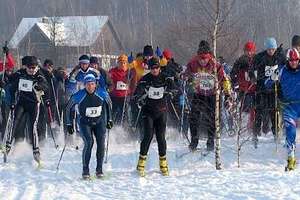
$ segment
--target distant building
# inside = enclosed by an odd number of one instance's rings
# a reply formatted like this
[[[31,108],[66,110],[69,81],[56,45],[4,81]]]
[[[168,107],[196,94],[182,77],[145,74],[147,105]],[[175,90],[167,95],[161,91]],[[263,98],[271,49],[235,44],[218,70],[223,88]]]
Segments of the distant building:
[[[10,48],[18,50],[19,57],[26,55],[34,55],[40,58],[42,62],[46,58],[52,58],[57,66],[63,66],[77,64],[78,58],[81,54],[95,54],[112,56],[117,55],[124,51],[124,47],[114,27],[108,17],[109,16],[67,16],[63,17],[52,17],[30,18],[23,18],[9,43]],[[107,63],[107,58],[105,62]]]

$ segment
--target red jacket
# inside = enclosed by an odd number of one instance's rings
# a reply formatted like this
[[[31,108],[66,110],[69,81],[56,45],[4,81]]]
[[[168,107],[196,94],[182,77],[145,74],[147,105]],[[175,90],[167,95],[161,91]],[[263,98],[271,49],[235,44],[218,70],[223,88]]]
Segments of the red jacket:
[[[6,57],[6,69],[11,70],[14,68],[15,64],[15,62],[11,54],[9,53]],[[3,61],[0,57],[0,73],[3,73]]]
[[[112,80],[112,87],[111,96],[116,97],[124,97],[130,95],[133,91],[136,85],[136,80],[135,71],[134,69],[130,69],[124,70],[117,67],[113,67],[109,72],[110,76]]]
[[[228,77],[226,77],[223,67],[218,63],[213,60],[215,59],[211,59],[207,65],[207,66],[202,67],[199,63],[199,59],[196,55],[187,65],[186,74],[189,79],[192,83],[193,88],[195,93],[205,96],[208,96],[215,95],[215,77],[214,70],[215,66],[217,68],[218,78],[218,82],[220,86],[224,90],[225,94],[230,94],[231,86]]]

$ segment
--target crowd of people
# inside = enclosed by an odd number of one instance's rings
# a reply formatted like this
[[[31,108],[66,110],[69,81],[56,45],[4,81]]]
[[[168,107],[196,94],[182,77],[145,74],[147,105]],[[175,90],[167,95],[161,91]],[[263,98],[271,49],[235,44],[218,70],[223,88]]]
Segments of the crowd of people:
[[[107,130],[113,129],[113,125],[122,126],[131,136],[140,141],[140,149],[137,170],[141,176],[145,176],[145,169],[149,147],[155,134],[158,146],[160,170],[164,176],[169,175],[167,159],[167,143],[165,137],[167,124],[176,128],[186,139],[189,144],[190,151],[196,151],[201,134],[207,134],[206,151],[215,151],[216,120],[221,116],[220,111],[215,108],[219,104],[230,117],[237,106],[241,112],[248,113],[247,124],[255,148],[258,148],[258,138],[262,132],[266,134],[271,131],[277,141],[280,127],[280,119],[282,119],[286,136],[287,160],[286,170],[293,170],[296,166],[295,150],[296,122],[300,115],[300,96],[297,91],[300,87],[299,55],[300,45],[300,36],[296,35],[292,38],[292,46],[287,51],[283,50],[282,45],[278,46],[275,38],[266,38],[263,51],[256,53],[256,44],[252,41],[248,41],[243,48],[244,54],[235,61],[232,67],[224,62],[222,58],[215,58],[208,42],[204,40],[200,42],[197,52],[184,67],[176,62],[170,49],[161,50],[158,46],[155,51],[151,45],[146,45],[141,53],[137,53],[136,56],[123,54],[119,55],[116,66],[112,66],[108,71],[102,68],[97,57],[85,55],[80,56],[78,65],[68,74],[65,68],[56,67],[51,60],[47,59],[42,64],[36,56],[23,56],[22,61],[22,66],[17,69],[13,58],[7,46],[3,47],[4,61],[0,59],[1,83],[1,139],[4,145],[2,149],[4,156],[8,156],[14,143],[27,139],[32,145],[34,160],[39,163],[41,159],[40,151],[47,135],[51,134],[55,143],[58,132],[50,125],[54,122],[63,127],[64,133],[71,135],[78,132],[84,143],[82,155],[82,176],[87,180],[90,176],[89,166],[93,144],[95,137],[97,146],[96,156],[97,160],[96,177],[103,177],[103,172],[102,168],[105,149],[105,139]],[[229,120],[221,122],[225,126],[233,122]],[[216,97],[219,93],[222,97],[220,102]]]

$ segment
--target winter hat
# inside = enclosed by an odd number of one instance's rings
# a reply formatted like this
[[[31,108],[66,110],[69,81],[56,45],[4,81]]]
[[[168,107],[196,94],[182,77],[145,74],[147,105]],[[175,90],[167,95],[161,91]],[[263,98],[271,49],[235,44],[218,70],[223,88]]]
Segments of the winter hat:
[[[256,51],[256,46],[254,42],[253,41],[249,41],[245,44],[244,49],[245,51],[254,52]]]
[[[144,45],[143,55],[146,56],[153,56],[153,47],[150,45],[146,45],[145,47]]]
[[[204,54],[209,54],[207,53],[211,54],[211,51],[210,46],[208,42],[204,40],[203,40],[201,41],[200,41],[197,53],[199,54],[197,55]]]
[[[121,54],[118,58],[118,62],[128,62],[128,59],[127,55],[123,54]]]
[[[81,55],[83,56],[80,56],[79,61],[80,64],[89,64],[90,63],[90,59],[89,56],[85,55]]]
[[[300,36],[298,35],[294,35],[292,39],[292,46],[296,47],[294,46],[300,46]]]
[[[173,57],[172,53],[170,49],[164,49],[163,54],[164,57],[168,60],[169,60]]]
[[[274,37],[270,37],[266,39],[264,44],[266,49],[276,49],[277,47],[277,43],[275,38]]]
[[[33,56],[29,56],[29,57],[26,64],[27,67],[32,66],[38,66],[39,63],[37,57]]]
[[[148,64],[147,62],[149,69],[155,68],[153,67],[156,66],[160,67],[160,63],[158,58],[154,57],[152,58],[149,60],[148,59]]]
[[[21,60],[22,66],[27,66],[28,63],[30,59],[30,56],[24,56]]]
[[[294,61],[299,60],[299,53],[296,48],[291,48],[293,49],[289,49],[287,53],[287,60],[290,61]]]
[[[96,82],[96,79],[94,75],[93,74],[89,74],[85,76],[84,79],[84,84],[86,84],[90,82]]]
[[[93,56],[91,56],[90,59],[90,63],[93,64],[91,63],[95,64],[99,64],[99,61],[97,57]]]
[[[53,66],[54,65],[53,61],[49,59],[45,59],[44,64],[44,66],[48,64],[48,65]]]

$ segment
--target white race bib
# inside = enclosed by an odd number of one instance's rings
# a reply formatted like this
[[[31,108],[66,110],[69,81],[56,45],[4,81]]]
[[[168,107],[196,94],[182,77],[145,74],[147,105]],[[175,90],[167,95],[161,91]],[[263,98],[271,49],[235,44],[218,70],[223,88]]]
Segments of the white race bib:
[[[154,88],[156,87],[150,87],[148,93],[148,98],[153,99],[159,99],[163,98],[164,92],[164,87]]]
[[[265,75],[266,77],[270,77],[278,68],[278,65],[273,65],[275,66],[266,66],[265,69]]]
[[[32,92],[33,86],[33,81],[24,79],[20,79],[19,82],[19,83],[18,87],[19,91],[30,92]]]
[[[116,90],[127,90],[127,84],[121,81],[117,81]]]
[[[86,116],[89,117],[99,117],[101,115],[102,107],[103,106],[99,106],[97,107],[87,107],[86,110]]]
[[[200,72],[196,74],[195,75],[195,82],[196,86],[198,86],[200,90],[210,90],[214,89],[215,85],[215,79],[214,75],[213,75],[209,73],[204,72]]]

